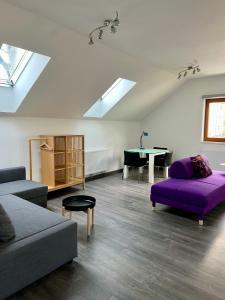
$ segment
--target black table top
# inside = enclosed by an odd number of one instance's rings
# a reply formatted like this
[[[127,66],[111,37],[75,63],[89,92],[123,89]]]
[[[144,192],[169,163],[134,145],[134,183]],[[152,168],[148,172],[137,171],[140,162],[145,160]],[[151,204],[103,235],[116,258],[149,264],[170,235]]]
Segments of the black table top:
[[[66,198],[62,201],[62,205],[64,206],[66,210],[75,211],[85,211],[89,208],[92,209],[96,204],[96,199],[93,197],[85,195],[74,195],[76,196],[71,196]]]

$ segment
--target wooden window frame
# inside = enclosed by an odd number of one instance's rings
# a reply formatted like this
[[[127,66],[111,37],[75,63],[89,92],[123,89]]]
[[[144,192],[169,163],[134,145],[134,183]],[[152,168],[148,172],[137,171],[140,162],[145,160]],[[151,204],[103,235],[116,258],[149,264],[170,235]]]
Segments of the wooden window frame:
[[[225,102],[225,97],[223,98],[209,98],[205,99],[205,106],[204,123],[204,133],[203,137],[204,141],[215,142],[220,142],[225,143],[225,138],[220,138],[208,137],[208,131],[209,113],[209,109],[210,103],[214,103]]]

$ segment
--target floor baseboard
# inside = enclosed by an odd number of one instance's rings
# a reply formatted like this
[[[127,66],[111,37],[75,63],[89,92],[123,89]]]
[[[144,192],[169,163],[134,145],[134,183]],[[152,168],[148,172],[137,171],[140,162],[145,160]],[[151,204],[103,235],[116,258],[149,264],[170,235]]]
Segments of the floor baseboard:
[[[112,171],[96,174],[94,175],[91,175],[85,178],[86,183],[87,182],[95,180],[101,178],[109,176],[116,173],[122,173],[123,169],[120,169]]]

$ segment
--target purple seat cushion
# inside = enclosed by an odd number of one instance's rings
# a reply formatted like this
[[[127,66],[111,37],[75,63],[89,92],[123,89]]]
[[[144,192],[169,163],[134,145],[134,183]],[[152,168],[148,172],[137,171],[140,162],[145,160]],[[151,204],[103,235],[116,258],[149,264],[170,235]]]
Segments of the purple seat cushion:
[[[189,179],[193,177],[194,176],[192,164],[190,156],[189,158],[186,158],[178,160],[172,163],[171,167],[169,169],[169,177],[174,178],[185,179]]]
[[[174,179],[174,178],[163,181],[153,185],[151,191],[152,196],[162,197],[171,200],[175,202],[182,203],[203,208],[213,207],[217,204],[225,200],[225,172],[217,171],[213,171],[213,174],[205,178],[181,179]]]

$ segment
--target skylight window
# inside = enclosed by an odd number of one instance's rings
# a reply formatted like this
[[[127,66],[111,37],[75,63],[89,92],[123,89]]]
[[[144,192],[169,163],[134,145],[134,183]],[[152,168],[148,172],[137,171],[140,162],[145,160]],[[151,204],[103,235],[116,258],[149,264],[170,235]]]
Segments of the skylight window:
[[[2,44],[1,48],[0,49],[0,86],[11,87],[15,85],[17,81],[27,64],[33,53],[30,51],[19,48],[6,44]]]
[[[102,96],[98,99],[84,115],[84,117],[90,117],[101,118],[107,113],[125,96],[136,84],[136,82],[129,80],[121,78],[118,78]]]

